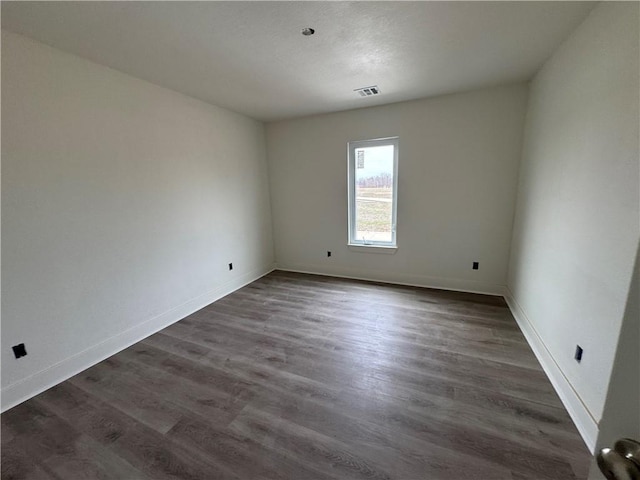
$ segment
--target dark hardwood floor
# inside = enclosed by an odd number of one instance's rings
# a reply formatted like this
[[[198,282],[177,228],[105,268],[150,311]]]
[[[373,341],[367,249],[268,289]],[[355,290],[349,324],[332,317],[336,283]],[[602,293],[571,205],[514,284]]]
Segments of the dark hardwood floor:
[[[590,456],[579,435],[501,298],[281,272],[274,272],[2,415],[2,479],[383,479],[586,479]]]

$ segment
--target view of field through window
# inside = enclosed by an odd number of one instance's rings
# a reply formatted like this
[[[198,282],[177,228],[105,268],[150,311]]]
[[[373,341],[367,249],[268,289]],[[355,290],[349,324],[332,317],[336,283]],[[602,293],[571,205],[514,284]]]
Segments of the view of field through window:
[[[355,149],[355,208],[356,216],[355,220],[356,240],[360,241],[391,242],[393,223],[394,145],[385,145],[383,146],[364,147]]]

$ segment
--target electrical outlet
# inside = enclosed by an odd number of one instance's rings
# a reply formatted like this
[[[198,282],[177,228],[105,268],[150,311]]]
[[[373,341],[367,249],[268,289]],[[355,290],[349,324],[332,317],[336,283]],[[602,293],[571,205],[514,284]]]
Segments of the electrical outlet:
[[[228,264],[228,268],[230,271],[233,270],[233,265],[234,264],[230,263]]]
[[[472,269],[474,270],[478,270],[479,268],[479,262],[473,262]]]
[[[22,343],[12,347],[16,359],[18,359],[27,355],[26,349],[24,343]]]
[[[327,251],[327,257],[331,257],[332,256],[332,252],[331,251]]]
[[[579,363],[580,363],[583,355],[583,348],[578,345],[576,345],[576,351],[575,349],[574,359]]]

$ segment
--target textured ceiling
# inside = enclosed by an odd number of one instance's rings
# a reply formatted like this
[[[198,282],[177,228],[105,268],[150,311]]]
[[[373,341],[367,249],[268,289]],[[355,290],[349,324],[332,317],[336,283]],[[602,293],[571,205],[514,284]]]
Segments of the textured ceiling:
[[[583,2],[237,2],[2,2],[2,28],[28,36],[42,42],[149,81],[261,120],[272,120],[384,104],[529,79],[552,52],[587,15],[595,3]],[[353,89],[378,84],[382,94],[375,97],[360,97]],[[313,26],[316,35],[305,37],[300,34],[302,27]]]

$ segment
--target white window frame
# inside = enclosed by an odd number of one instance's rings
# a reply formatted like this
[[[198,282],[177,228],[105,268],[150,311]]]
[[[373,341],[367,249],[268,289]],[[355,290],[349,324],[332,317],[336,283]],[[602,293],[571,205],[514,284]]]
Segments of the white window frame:
[[[377,139],[353,141],[348,142],[348,245],[360,247],[376,247],[397,248],[397,241],[396,237],[397,223],[398,161],[398,151],[399,137],[387,137]],[[355,149],[365,147],[387,146],[391,144],[394,148],[393,171],[392,228],[392,237],[390,242],[366,240],[356,240],[356,197],[355,172],[356,160]]]

